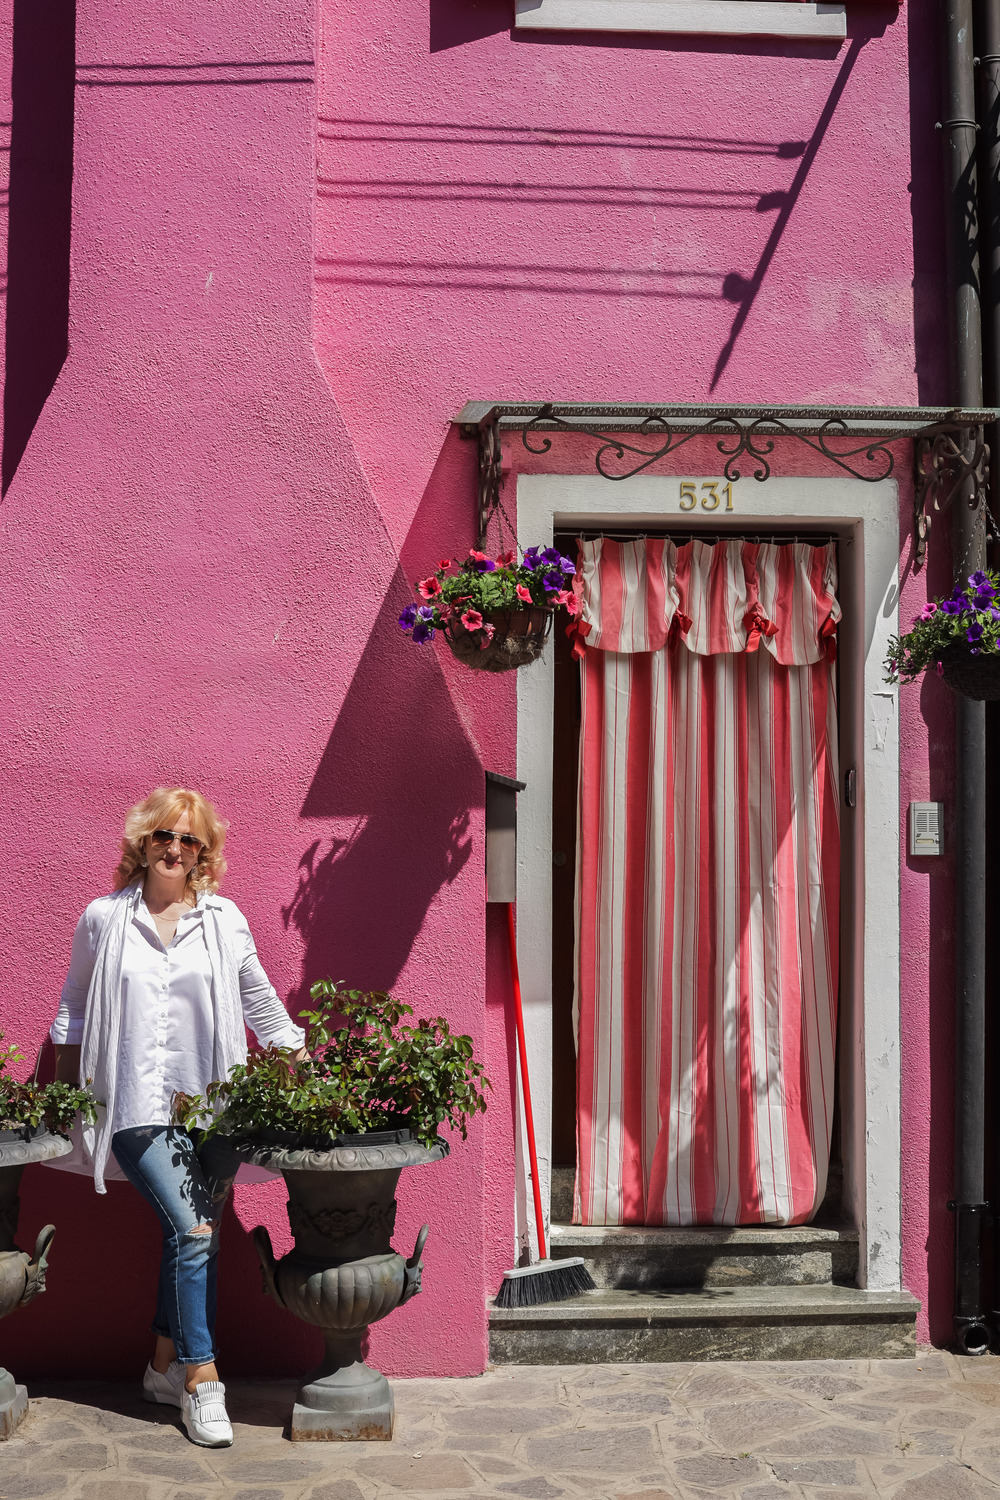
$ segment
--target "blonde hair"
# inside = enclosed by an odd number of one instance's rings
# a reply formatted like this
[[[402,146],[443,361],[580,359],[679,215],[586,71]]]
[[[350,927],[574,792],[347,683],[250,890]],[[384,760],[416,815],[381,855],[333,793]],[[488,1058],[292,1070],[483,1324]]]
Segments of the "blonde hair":
[[[218,890],[227,867],[223,854],[227,825],[220,819],[215,807],[198,793],[189,789],[160,787],[131,809],[126,817],[121,860],[116,871],[114,889],[120,890],[141,880],[147,862],[143,847],[145,839],[157,828],[172,828],[176,819],[184,812],[189,816],[192,831],[202,842],[197,861],[187,876],[187,889],[196,892],[214,892]]]

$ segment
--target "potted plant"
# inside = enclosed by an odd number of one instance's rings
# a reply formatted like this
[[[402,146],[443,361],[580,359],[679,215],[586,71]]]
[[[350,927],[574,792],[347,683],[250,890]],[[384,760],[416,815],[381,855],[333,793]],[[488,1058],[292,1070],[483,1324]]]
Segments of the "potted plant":
[[[990,570],[977,570],[964,583],[957,584],[950,596],[929,601],[914,619],[910,631],[889,641],[886,662],[886,681],[911,682],[933,664],[948,686],[956,693],[975,700],[1000,700],[1000,574]]]
[[[49,1161],[69,1153],[71,1146],[68,1135],[79,1112],[90,1122],[96,1118],[96,1104],[90,1090],[55,1081],[41,1086],[34,1079],[21,1084],[10,1074],[11,1065],[24,1060],[15,1045],[0,1049],[0,1319],[27,1303],[44,1290],[48,1255],[55,1230],[48,1224],[39,1233],[32,1255],[18,1248],[15,1241],[19,1215],[19,1185],[26,1164]],[[28,1402],[25,1387],[16,1384],[10,1372],[0,1367],[0,1439],[9,1437],[26,1414]]]
[[[455,657],[474,670],[501,672],[525,665],[539,658],[555,614],[562,609],[572,616],[579,614],[579,600],[572,587],[576,570],[573,561],[551,548],[529,548],[519,563],[513,550],[494,559],[475,549],[462,564],[444,558],[436,572],[415,584],[422,603],[406,606],[399,618],[400,627],[418,644],[432,640],[440,630]]]
[[[47,1132],[67,1139],[79,1113],[89,1123],[95,1122],[97,1105],[89,1088],[82,1088],[55,1080],[41,1086],[35,1079],[20,1083],[9,1072],[11,1064],[24,1061],[16,1045],[0,1050],[0,1142],[28,1141]]]
[[[392,1436],[393,1398],[386,1378],[364,1362],[360,1348],[370,1325],[419,1292],[426,1224],[408,1260],[392,1249],[396,1188],[402,1168],[442,1160],[450,1148],[436,1133],[445,1122],[465,1138],[470,1118],[485,1109],[488,1083],[468,1036],[454,1034],[442,1017],[407,1022],[413,1010],[383,992],[348,990],[327,979],[310,989],[317,1009],[307,1012],[309,1057],[296,1063],[286,1049],[258,1050],[200,1097],[175,1099],[175,1119],[186,1127],[226,1132],[244,1159],[282,1172],[288,1188],[288,1218],[296,1245],[277,1263],[266,1228],[258,1227],[254,1235],[268,1293],[283,1307],[323,1331],[327,1349],[322,1364],[300,1389],[292,1414],[292,1440],[388,1439]]]

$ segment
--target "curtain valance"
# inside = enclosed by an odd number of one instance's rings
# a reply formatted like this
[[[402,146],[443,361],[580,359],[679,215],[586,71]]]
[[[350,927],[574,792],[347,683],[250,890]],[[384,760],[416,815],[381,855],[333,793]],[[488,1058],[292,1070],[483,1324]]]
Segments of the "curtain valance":
[[[625,542],[601,538],[580,542],[578,585],[581,605],[579,633],[587,647],[627,654],[660,650],[675,637],[697,656],[753,652],[762,644],[776,661],[787,666],[813,664],[835,655],[835,631],[842,614],[836,597],[837,577],[835,544],[758,543],[736,538],[711,544],[696,539],[678,546],[665,538],[640,538]]]

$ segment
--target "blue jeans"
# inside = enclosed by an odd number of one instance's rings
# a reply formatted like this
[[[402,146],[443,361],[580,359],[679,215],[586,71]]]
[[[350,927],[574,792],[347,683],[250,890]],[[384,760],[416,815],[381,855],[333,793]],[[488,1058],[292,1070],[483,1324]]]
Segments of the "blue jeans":
[[[118,1131],[111,1140],[112,1153],[127,1178],[157,1213],[164,1234],[154,1329],[155,1334],[173,1340],[180,1364],[204,1364],[214,1361],[214,1329],[216,1314],[219,1229],[223,1208],[239,1164],[225,1138],[213,1135],[200,1147],[185,1129],[155,1124]]]

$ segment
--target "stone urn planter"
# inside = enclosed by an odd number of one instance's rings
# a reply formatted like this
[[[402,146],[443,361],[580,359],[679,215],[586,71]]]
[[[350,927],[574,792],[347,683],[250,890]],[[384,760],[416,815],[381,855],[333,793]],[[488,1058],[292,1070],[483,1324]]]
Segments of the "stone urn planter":
[[[425,1224],[408,1259],[391,1247],[396,1210],[395,1193],[402,1168],[441,1161],[450,1149],[443,1139],[427,1148],[402,1130],[344,1138],[325,1150],[246,1139],[238,1148],[243,1159],[281,1172],[289,1189],[288,1217],[295,1244],[291,1253],[276,1262],[267,1230],[258,1226],[253,1237],[262,1265],[266,1290],[281,1307],[323,1331],[326,1347],[323,1362],[298,1391],[292,1414],[292,1441],[390,1440],[393,1428],[393,1394],[387,1378],[364,1361],[361,1346],[370,1326],[421,1291],[422,1252],[429,1228]]]
[[[22,1174],[26,1165],[52,1161],[71,1152],[71,1142],[62,1136],[42,1131],[33,1132],[27,1129],[0,1131],[0,1319],[25,1305],[44,1289],[47,1259],[55,1229],[47,1224],[38,1235],[32,1256],[17,1248],[15,1241],[20,1206],[18,1194]],[[0,1366],[0,1440],[10,1437],[26,1414],[28,1405],[26,1388],[15,1383],[14,1376]]]

